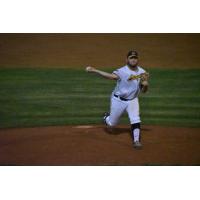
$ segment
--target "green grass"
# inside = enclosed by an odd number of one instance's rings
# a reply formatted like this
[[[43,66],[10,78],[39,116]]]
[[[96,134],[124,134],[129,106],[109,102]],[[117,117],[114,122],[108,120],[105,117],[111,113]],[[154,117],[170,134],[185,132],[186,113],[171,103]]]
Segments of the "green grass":
[[[0,71],[0,128],[13,127],[20,127],[41,126],[52,125],[97,124],[101,123],[103,112],[109,110],[110,96],[116,82],[104,79],[93,74],[89,74],[80,69],[72,70],[74,69],[8,69],[2,68]],[[200,127],[200,70],[194,69],[189,70],[167,69],[150,69],[150,89],[148,93],[140,95],[141,117],[144,124],[149,124],[160,125]],[[121,123],[129,123],[128,118],[125,114],[122,118]],[[107,71],[112,72],[112,69],[104,69]]]

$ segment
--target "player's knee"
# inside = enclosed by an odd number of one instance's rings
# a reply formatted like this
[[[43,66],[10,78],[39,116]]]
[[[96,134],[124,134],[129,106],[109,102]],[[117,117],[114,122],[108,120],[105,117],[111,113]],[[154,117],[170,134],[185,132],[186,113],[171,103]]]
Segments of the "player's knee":
[[[117,123],[108,122],[107,124],[109,127],[113,127],[117,125]]]
[[[115,122],[109,119],[111,118],[107,117],[106,119],[106,123],[109,127],[113,127],[117,125],[117,122]]]

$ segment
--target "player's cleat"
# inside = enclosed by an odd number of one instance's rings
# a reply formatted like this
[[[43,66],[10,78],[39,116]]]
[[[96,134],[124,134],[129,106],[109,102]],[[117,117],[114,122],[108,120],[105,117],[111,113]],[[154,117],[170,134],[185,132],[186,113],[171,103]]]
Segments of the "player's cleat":
[[[142,149],[142,144],[138,141],[137,141],[133,143],[133,147],[139,150],[140,149]]]
[[[107,125],[106,120],[106,119],[110,114],[107,112],[105,112],[103,117],[103,121],[105,125]]]

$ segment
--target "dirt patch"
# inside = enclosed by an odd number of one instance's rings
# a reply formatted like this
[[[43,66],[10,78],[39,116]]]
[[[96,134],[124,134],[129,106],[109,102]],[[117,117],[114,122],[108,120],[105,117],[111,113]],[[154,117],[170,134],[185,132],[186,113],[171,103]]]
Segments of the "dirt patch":
[[[170,68],[200,68],[200,34],[0,34],[0,67],[50,67],[54,68],[59,67],[67,68],[84,67],[88,65],[92,65],[96,67],[118,67],[124,65],[125,61],[125,56],[130,49],[134,49],[138,50],[141,59],[140,64],[145,68],[157,67]]]
[[[75,128],[84,129],[94,128],[92,127],[94,126],[86,125],[82,125],[78,126],[75,126]]]
[[[105,126],[77,126],[64,126],[60,127],[21,128],[5,129],[0,129],[0,165],[200,165],[200,128],[180,128],[170,127],[148,126],[143,126],[142,132],[143,150],[137,150],[133,149],[128,126],[120,126],[111,133],[106,131]]]

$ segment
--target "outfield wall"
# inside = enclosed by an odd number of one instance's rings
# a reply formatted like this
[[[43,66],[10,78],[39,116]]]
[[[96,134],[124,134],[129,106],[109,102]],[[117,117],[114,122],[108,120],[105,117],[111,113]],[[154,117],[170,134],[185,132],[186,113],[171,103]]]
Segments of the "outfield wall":
[[[146,68],[151,67],[180,68],[200,68],[200,34],[0,34],[0,67],[70,67],[80,67],[88,65],[92,65],[98,67],[115,67],[123,65],[125,60],[125,56],[128,50],[133,49],[138,50],[141,59],[140,64]]]

